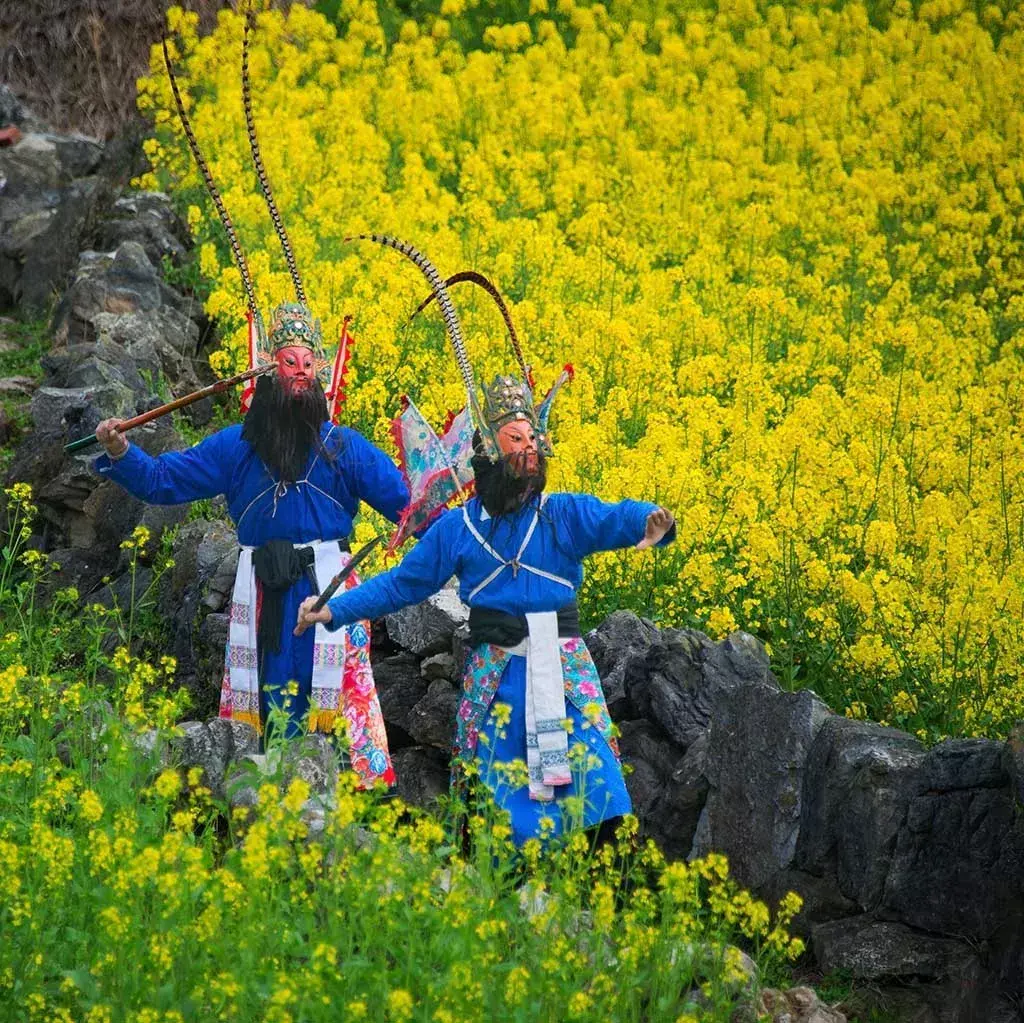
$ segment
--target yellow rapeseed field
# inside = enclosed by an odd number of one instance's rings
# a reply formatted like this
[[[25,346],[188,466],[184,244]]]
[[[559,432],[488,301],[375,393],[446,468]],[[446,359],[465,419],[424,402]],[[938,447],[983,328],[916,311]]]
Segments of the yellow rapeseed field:
[[[542,388],[570,361],[577,376],[556,406],[554,487],[659,500],[678,515],[679,542],[655,556],[615,555],[593,561],[583,596],[589,622],[619,606],[721,636],[740,626],[764,638],[787,685],[812,685],[838,709],[908,727],[925,737],[1004,732],[1024,704],[1024,452],[1020,446],[1024,344],[1024,15],[1014,7],[897,0],[879,23],[858,3],[819,9],[738,1],[630,22],[572,0],[530,0],[528,21],[489,27],[475,50],[457,41],[468,2],[445,0],[435,18],[405,24],[389,46],[374,3],[343,0],[337,25],[302,6],[260,13],[252,51],[256,117],[266,161],[313,305],[331,335],[350,312],[358,342],[346,418],[383,446],[403,392],[437,422],[464,400],[436,310],[406,325],[425,288],[420,274],[391,251],[342,239],[372,229],[416,243],[446,275],[471,266],[488,275],[507,297]],[[225,11],[213,35],[198,39],[192,15],[170,11],[173,52],[196,131],[242,238],[264,308],[291,297],[288,275],[249,160],[240,92],[241,17]],[[173,187],[186,204],[225,345],[211,360],[224,373],[244,359],[243,291],[177,123],[161,59],[154,53],[151,77],[141,83],[140,105],[157,123],[144,185]],[[499,314],[479,290],[454,290],[480,376],[512,365]]]

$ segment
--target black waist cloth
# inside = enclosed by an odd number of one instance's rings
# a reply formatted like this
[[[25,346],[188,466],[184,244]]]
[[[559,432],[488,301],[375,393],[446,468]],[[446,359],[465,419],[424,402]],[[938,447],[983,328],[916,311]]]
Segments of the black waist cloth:
[[[514,647],[528,636],[528,627],[525,615],[513,615],[493,609],[481,607],[471,607],[469,617],[470,645],[474,646],[480,643],[494,644],[505,647]],[[575,601],[558,610],[558,636],[564,638],[580,636],[578,605]]]
[[[312,547],[294,547],[290,542],[283,540],[271,540],[253,551],[253,563],[255,574],[263,588],[260,615],[257,633],[258,650],[280,653],[283,618],[284,594],[304,575],[309,578],[315,594],[319,590],[314,568],[315,562],[315,553]]]

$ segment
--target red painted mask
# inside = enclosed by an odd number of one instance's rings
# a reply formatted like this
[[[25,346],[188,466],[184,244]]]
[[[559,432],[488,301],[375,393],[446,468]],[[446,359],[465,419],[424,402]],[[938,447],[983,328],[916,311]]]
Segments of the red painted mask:
[[[314,353],[310,349],[300,346],[283,347],[274,355],[278,365],[278,374],[283,386],[291,394],[297,393],[307,388],[313,383],[316,372],[316,361]]]
[[[538,440],[534,429],[527,420],[514,420],[502,426],[497,433],[497,440],[500,449],[505,456],[510,456],[513,463],[529,473],[535,472],[538,467]]]

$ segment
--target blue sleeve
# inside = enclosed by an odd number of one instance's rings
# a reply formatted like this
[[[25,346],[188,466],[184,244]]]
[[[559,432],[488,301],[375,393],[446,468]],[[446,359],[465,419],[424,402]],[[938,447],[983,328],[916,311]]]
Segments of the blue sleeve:
[[[592,553],[634,546],[644,537],[648,515],[659,508],[657,504],[632,500],[608,503],[589,495],[561,494],[557,499],[568,528],[576,554],[581,559]],[[657,546],[665,546],[675,538],[675,524]]]
[[[179,504],[226,493],[230,482],[232,467],[237,460],[237,451],[233,457],[229,449],[235,447],[230,433],[241,429],[229,427],[206,438],[192,448],[179,452],[169,452],[155,457],[146,453],[136,443],[130,443],[126,453],[114,462],[105,453],[94,462],[94,469],[102,476],[116,482],[134,496],[149,503],[160,504]]]
[[[331,612],[332,620],[326,627],[333,631],[346,624],[365,619],[375,619],[421,601],[438,591],[458,571],[458,559],[454,546],[455,534],[451,524],[459,525],[460,520],[452,515],[434,525],[397,566],[328,601],[327,605]]]
[[[401,513],[409,502],[409,492],[403,475],[388,456],[355,430],[345,429],[344,434],[343,465],[350,491],[354,496],[368,504],[392,522],[397,523]]]

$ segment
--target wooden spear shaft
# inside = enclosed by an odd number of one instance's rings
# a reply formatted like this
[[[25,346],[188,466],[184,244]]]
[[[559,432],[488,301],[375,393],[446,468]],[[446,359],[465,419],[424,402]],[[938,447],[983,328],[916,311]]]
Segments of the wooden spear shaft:
[[[118,432],[123,433],[161,417],[171,412],[189,405],[203,398],[220,393],[239,383],[276,369],[276,362],[267,364],[244,372],[228,379],[222,380],[137,416],[123,421],[115,427]],[[71,442],[64,446],[65,453],[72,454],[99,443],[97,435],[93,434]]]

